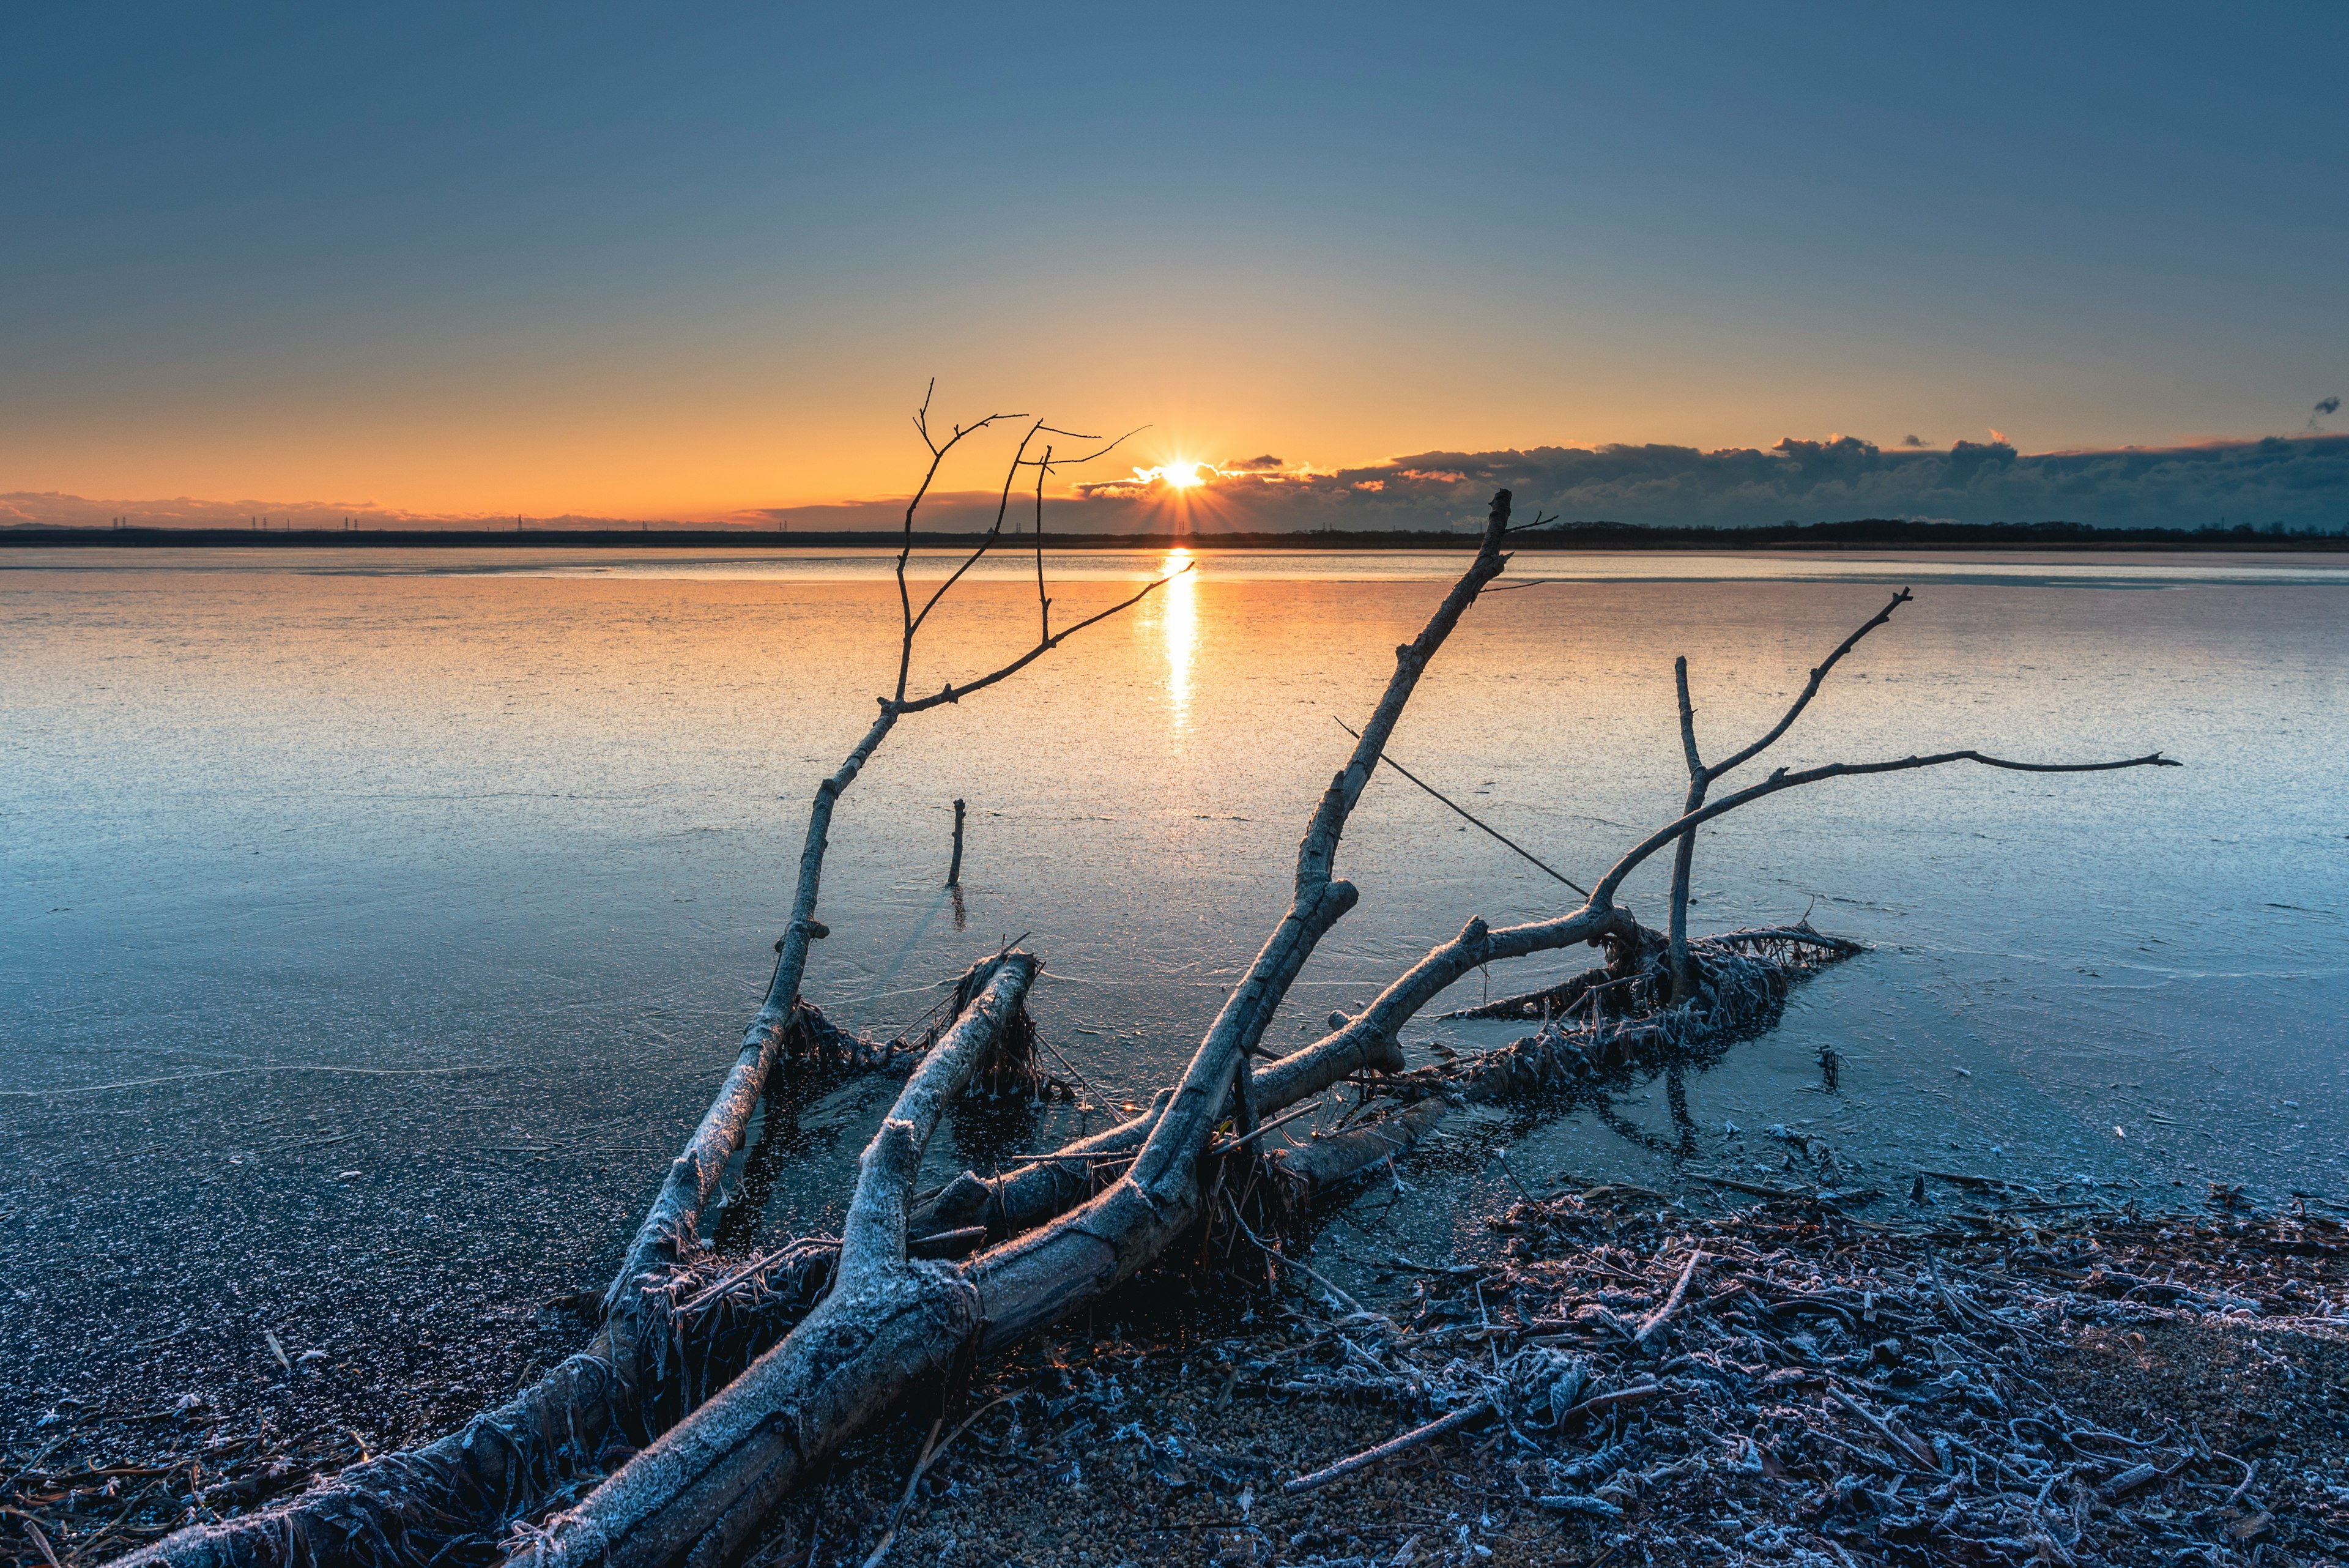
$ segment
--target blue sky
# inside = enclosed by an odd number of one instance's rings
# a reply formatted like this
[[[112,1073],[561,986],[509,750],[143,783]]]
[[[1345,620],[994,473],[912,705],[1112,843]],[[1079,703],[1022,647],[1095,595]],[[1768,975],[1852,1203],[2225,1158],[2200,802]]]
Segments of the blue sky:
[[[1644,443],[1768,449],[1783,438],[2010,441],[2025,452],[2299,433],[2319,397],[2349,389],[2349,192],[2338,78],[2349,23],[2340,7],[1622,7],[637,8],[17,7],[5,24],[0,275],[0,492],[365,505],[411,512],[705,515],[895,493],[914,477],[905,413],[933,374],[948,416],[1003,407],[1145,431],[1137,462],[1258,453],[1336,471],[1415,452]]]

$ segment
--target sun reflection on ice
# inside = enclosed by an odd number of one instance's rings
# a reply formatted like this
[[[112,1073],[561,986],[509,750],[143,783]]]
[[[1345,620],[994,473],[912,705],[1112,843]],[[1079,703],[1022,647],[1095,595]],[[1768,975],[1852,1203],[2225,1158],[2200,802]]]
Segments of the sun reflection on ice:
[[[1158,567],[1158,575],[1171,577],[1160,591],[1161,622],[1168,667],[1167,688],[1173,723],[1178,731],[1186,724],[1191,693],[1191,667],[1198,634],[1195,593],[1197,572],[1191,554],[1182,547],[1171,548]]]

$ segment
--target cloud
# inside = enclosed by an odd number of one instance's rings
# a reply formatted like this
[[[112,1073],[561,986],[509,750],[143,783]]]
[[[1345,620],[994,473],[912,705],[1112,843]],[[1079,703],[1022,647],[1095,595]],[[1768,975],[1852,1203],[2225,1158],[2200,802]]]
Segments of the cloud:
[[[1924,448],[1928,444],[1924,439],[1912,433],[1902,437],[1901,445],[1906,448],[1918,449]]]
[[[2322,429],[2317,421],[2338,411],[2342,400],[2337,396],[2327,396],[2317,402],[2313,407],[2305,430],[2314,433]]]
[[[1263,455],[1256,457],[1232,461],[1222,466],[1234,471],[1277,470],[1285,466],[1278,456]]]
[[[1404,530],[1478,527],[1495,488],[1512,488],[1522,517],[1542,509],[1572,522],[1609,521],[1656,526],[1731,526],[1877,518],[2196,528],[2225,523],[2338,531],[2349,526],[2349,435],[2306,434],[2254,441],[2028,454],[2003,441],[1887,450],[1857,438],[1785,439],[1771,448],[1704,450],[1661,443],[1413,453],[1352,468],[1201,464],[1199,485],[1177,489],[1156,469],[1088,483],[1045,512],[1049,532]],[[103,525],[115,514],[146,524],[243,526],[249,514],[331,529],[345,515],[369,526],[512,527],[511,516],[421,514],[359,504],[98,501],[57,494],[0,494],[0,522]],[[872,530],[901,526],[905,501],[900,496],[740,512],[650,526],[734,526],[761,531]],[[936,493],[923,504],[921,526],[947,531],[983,529],[995,516],[996,495]],[[640,526],[636,520],[531,517],[532,526]]]
[[[1661,443],[1414,453],[1357,468],[1264,472],[1202,471],[1208,483],[1180,493],[1131,479],[1089,487],[1049,516],[1053,529],[1107,532],[1163,528],[1186,518],[1195,529],[1419,529],[1480,525],[1494,489],[1512,488],[1521,514],[1538,507],[1573,521],[1612,521],[1656,526],[1730,526],[1871,518],[1942,519],[1972,523],[2067,521],[2102,526],[2202,527],[2226,522],[2339,530],[2349,525],[2349,436],[2297,437],[2024,455],[2007,441],[1956,441],[1947,450],[1881,447],[1850,436],[1824,441],[1786,438],[1769,449],[1703,450]]]

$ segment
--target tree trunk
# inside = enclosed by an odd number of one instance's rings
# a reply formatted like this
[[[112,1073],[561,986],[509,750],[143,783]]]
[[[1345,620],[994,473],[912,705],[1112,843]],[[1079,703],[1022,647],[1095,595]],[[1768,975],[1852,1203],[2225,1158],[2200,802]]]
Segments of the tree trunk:
[[[1314,946],[1359,896],[1330,874],[1342,829],[1423,671],[1483,587],[1501,571],[1510,496],[1497,493],[1476,558],[1414,641],[1397,649],[1397,668],[1344,770],[1330,784],[1299,847],[1292,905],[1230,997],[1124,1171],[1098,1197],[1038,1230],[957,1267],[868,1251],[847,1262],[827,1300],[773,1351],[515,1555],[533,1568],[729,1563],[754,1542],[775,1505],[802,1483],[811,1468],[966,1354],[990,1355],[1086,1304],[1163,1253],[1204,1216],[1199,1164],[1244,1065]],[[1578,938],[1609,923],[1601,917],[1565,922]],[[891,1137],[905,1105],[903,1096],[874,1147]],[[871,1149],[857,1201],[880,1168]]]

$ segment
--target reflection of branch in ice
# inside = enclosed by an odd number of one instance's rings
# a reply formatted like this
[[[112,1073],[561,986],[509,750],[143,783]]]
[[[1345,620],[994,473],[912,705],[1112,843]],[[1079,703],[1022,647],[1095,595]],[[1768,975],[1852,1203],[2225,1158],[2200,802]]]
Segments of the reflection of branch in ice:
[[[1616,1109],[1609,1097],[1602,1094],[1594,1097],[1592,1104],[1593,1116],[1604,1126],[1619,1137],[1654,1153],[1670,1156],[1681,1152],[1673,1142],[1661,1138],[1633,1123]]]
[[[1696,1128],[1688,1107],[1684,1069],[1682,1064],[1675,1062],[1666,1071],[1667,1103],[1673,1125],[1678,1134],[1677,1152],[1683,1158],[1692,1158],[1699,1151]]]

